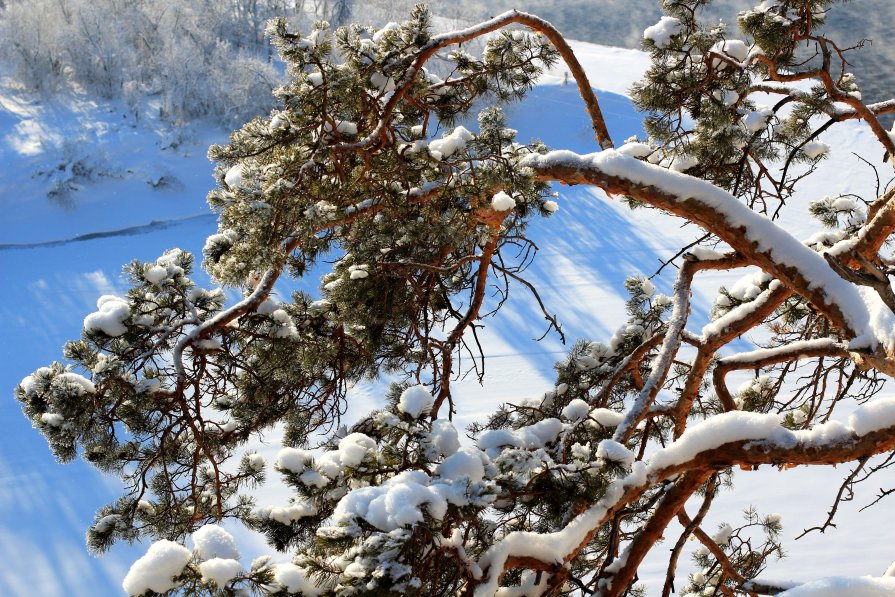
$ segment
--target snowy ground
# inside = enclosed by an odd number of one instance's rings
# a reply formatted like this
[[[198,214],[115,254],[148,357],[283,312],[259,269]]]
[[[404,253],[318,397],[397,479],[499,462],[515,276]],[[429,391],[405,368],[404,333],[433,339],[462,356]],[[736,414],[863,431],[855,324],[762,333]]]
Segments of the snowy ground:
[[[120,266],[134,258],[149,260],[175,245],[197,253],[215,226],[203,200],[213,181],[204,150],[209,143],[225,139],[225,132],[197,125],[189,142],[165,132],[152,120],[135,123],[123,107],[76,102],[41,105],[0,91],[0,273],[4,286],[0,301],[0,387],[7,397],[0,404],[0,518],[0,595],[118,595],[125,570],[144,549],[121,546],[99,560],[86,555],[83,534],[96,508],[117,496],[117,484],[82,464],[55,465],[42,438],[21,415],[10,391],[23,376],[59,357],[62,342],[78,336],[84,314],[93,310],[97,296],[123,290]],[[551,310],[557,312],[569,338],[606,339],[625,318],[621,282],[631,274],[650,273],[698,230],[646,209],[634,212],[590,189],[559,188],[561,209],[553,218],[535,223],[530,230],[541,250],[529,274]],[[856,509],[873,495],[862,495],[842,509],[839,528],[792,542],[801,530],[822,520],[844,470],[804,469],[780,474],[773,470],[737,474],[737,492],[722,494],[708,527],[726,520],[736,524],[741,509],[755,503],[763,513],[781,512],[791,557],[771,567],[767,577],[802,579],[829,574],[880,574],[892,559],[887,503],[859,516]],[[521,288],[514,299],[488,326],[485,344],[487,378],[483,387],[467,379],[458,392],[461,424],[482,418],[498,403],[536,394],[552,386],[551,367],[565,349],[554,335],[533,343],[543,332],[543,320]],[[509,109],[510,122],[522,138],[539,137],[550,146],[584,152],[595,150],[580,98],[558,68],[522,104]],[[616,142],[640,131],[640,120],[623,93],[648,64],[642,53],[577,43],[574,48],[591,75]],[[851,123],[823,137],[835,149],[823,170],[828,173],[809,182],[787,212],[798,236],[806,237],[814,228],[804,217],[806,201],[835,191],[873,195],[874,175],[850,153],[872,145],[867,131]],[[704,320],[718,283],[729,284],[740,275],[712,274],[694,299],[694,327]],[[364,413],[379,402],[379,386],[355,388],[349,415]],[[664,574],[659,559],[647,563],[640,576],[653,595]],[[287,499],[286,492],[274,482],[261,496],[277,504]],[[273,436],[261,450],[271,460],[278,447]],[[671,271],[656,284],[668,292]],[[51,200],[46,191],[69,188]]]

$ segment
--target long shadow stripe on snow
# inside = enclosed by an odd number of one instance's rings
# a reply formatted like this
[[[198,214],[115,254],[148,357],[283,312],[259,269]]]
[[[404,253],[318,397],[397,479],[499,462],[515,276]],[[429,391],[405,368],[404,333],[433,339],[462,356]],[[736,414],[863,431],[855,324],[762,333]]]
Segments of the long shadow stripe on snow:
[[[0,251],[11,250],[56,247],[74,243],[112,237],[131,236],[145,234],[194,221],[212,220],[217,218],[217,214],[206,213],[179,218],[164,220],[153,220],[146,224],[122,228],[120,229],[82,234],[68,239],[27,243],[0,244]]]

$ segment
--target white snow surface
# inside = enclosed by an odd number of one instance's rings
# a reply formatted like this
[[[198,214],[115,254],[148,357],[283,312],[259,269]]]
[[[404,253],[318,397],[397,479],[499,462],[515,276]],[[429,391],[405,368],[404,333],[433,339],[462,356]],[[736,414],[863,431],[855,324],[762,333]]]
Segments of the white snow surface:
[[[43,423],[51,427],[55,427],[57,428],[62,426],[64,419],[61,414],[55,413],[43,413],[40,418]]]
[[[512,209],[516,206],[516,202],[510,195],[503,191],[500,191],[493,196],[491,202],[491,208],[496,211],[506,211]]]
[[[753,134],[764,131],[767,127],[770,120],[774,115],[773,109],[763,106],[759,106],[756,110],[748,112],[743,116],[742,121],[743,127],[749,132]]]
[[[455,453],[461,446],[457,429],[451,422],[444,419],[437,419],[432,422],[429,439],[437,448],[442,456],[450,456]]]
[[[707,420],[690,426],[678,440],[653,454],[649,461],[651,470],[656,471],[663,468],[679,464],[691,459],[700,452],[717,447],[725,443],[744,440],[761,440],[766,439],[779,429],[779,417],[775,414],[766,414],[735,411],[716,415]]]
[[[744,62],[749,55],[749,46],[741,40],[733,39],[726,39],[718,42],[712,46],[711,51],[720,54],[727,56],[738,62]],[[725,64],[723,60],[716,59],[714,65]]]
[[[590,412],[589,417],[595,421],[600,426],[609,428],[618,426],[624,418],[624,414],[619,412],[604,408],[595,408]]]
[[[873,399],[856,409],[849,418],[849,426],[854,432],[860,436],[895,425],[895,398],[887,397]]]
[[[596,455],[599,458],[621,464],[626,467],[630,467],[633,463],[635,459],[635,455],[630,450],[620,443],[610,439],[604,439],[599,443]]]
[[[154,265],[146,269],[143,276],[146,281],[154,285],[158,285],[168,278],[168,272],[166,268],[159,265]]]
[[[548,443],[554,441],[563,428],[563,423],[559,420],[552,417],[518,429],[505,429],[487,430],[480,435],[477,442],[478,447],[484,451],[490,458],[494,458],[501,452],[503,447],[514,447],[530,449],[542,448]]]
[[[778,597],[889,597],[895,594],[895,578],[887,577],[866,577],[831,577],[813,581],[803,584],[779,594]]]
[[[52,385],[57,386],[67,386],[70,388],[74,388],[80,395],[96,393],[94,384],[83,376],[72,372],[63,372],[54,379]]]
[[[233,559],[238,560],[240,556],[233,536],[228,531],[217,525],[213,524],[207,524],[192,533],[192,538],[197,554],[201,560],[207,560],[215,558]]]
[[[163,593],[175,587],[173,578],[181,573],[191,557],[190,550],[174,542],[166,540],[160,540],[151,545],[144,556],[134,562],[124,579],[122,585],[125,591],[130,595],[140,595],[149,590],[159,593]]]
[[[213,583],[218,587],[222,587],[240,573],[242,568],[238,560],[219,558],[216,557],[200,563],[199,568],[203,581]]]
[[[261,508],[256,512],[263,517],[266,517],[286,525],[305,517],[317,515],[318,509],[312,505],[299,501],[285,506],[268,506]]]
[[[428,149],[430,154],[436,159],[444,159],[450,157],[455,153],[464,150],[468,142],[472,141],[475,137],[469,130],[462,126],[458,126],[450,133],[439,139],[433,140],[428,143]]]
[[[566,419],[572,421],[577,421],[586,417],[591,409],[589,404],[585,401],[581,399],[574,399],[563,409],[562,416]]]
[[[299,594],[309,597],[313,597],[322,594],[323,590],[317,587],[311,579],[309,579],[304,570],[291,563],[278,563],[274,569],[274,579],[276,583],[284,588],[291,594]]]
[[[104,295],[97,300],[97,311],[86,316],[83,323],[86,332],[101,332],[111,337],[122,336],[128,329],[123,322],[130,316],[130,305],[126,300],[116,296]]]
[[[649,460],[651,473],[686,462],[701,452],[715,448],[730,442],[753,440],[771,445],[790,448],[800,445],[817,447],[846,442],[889,427],[895,427],[895,396],[881,396],[857,407],[849,418],[848,426],[835,420],[816,425],[812,429],[791,431],[781,426],[781,417],[773,413],[766,414],[740,411],[722,413],[690,426],[678,440],[656,451]]]
[[[489,461],[488,457],[481,451],[474,448],[467,447],[461,449],[452,455],[446,458],[437,468],[436,473],[445,480],[454,480],[464,476],[468,477],[471,483],[476,483],[483,480],[485,471],[484,464]]]
[[[340,440],[338,444],[339,458],[342,465],[349,467],[356,467],[361,464],[368,454],[376,451],[376,444],[374,440],[368,436],[362,433],[351,433]]]
[[[235,189],[242,185],[242,164],[236,164],[227,170],[224,178],[225,182],[230,189]]]
[[[725,217],[732,227],[741,231],[744,237],[753,242],[760,250],[767,251],[777,262],[798,270],[813,288],[821,289],[830,301],[840,309],[848,325],[859,334],[852,346],[876,346],[878,340],[869,327],[869,313],[859,292],[835,273],[821,256],[800,242],[791,234],[766,217],[748,208],[729,193],[705,181],[634,159],[612,150],[592,154],[580,155],[562,149],[542,155],[533,154],[522,163],[537,166],[563,165],[583,169],[593,170],[652,187],[682,200],[690,198],[698,200]]]
[[[427,387],[423,385],[418,385],[407,388],[403,391],[400,397],[398,405],[399,410],[407,414],[412,418],[417,419],[424,414],[430,411],[434,403],[434,399],[431,393]]]
[[[307,450],[285,447],[278,452],[275,463],[276,467],[296,474],[300,474],[306,471],[310,467],[313,460],[313,454]]]
[[[442,519],[447,509],[447,502],[439,490],[429,485],[430,478],[424,471],[415,470],[403,472],[387,480],[384,484],[353,490],[340,500],[335,509],[333,516],[333,524],[347,523],[358,517],[362,518],[372,525],[383,531],[390,531],[419,522],[424,520],[422,509],[426,509],[427,513],[436,519]]]
[[[680,34],[682,27],[680,20],[670,16],[662,16],[659,22],[645,29],[642,37],[653,41],[657,47],[664,48],[669,45],[673,36]]]
[[[802,151],[810,158],[815,159],[827,154],[830,150],[830,146],[821,141],[815,140],[807,143],[802,146]]]

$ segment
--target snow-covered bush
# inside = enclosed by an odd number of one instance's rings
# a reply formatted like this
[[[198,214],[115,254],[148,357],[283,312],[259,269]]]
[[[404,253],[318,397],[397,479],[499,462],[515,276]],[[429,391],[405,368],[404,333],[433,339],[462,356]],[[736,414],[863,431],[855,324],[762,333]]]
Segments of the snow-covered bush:
[[[855,81],[825,61],[819,72],[803,65],[795,47],[806,43],[829,56],[834,43],[819,34],[828,1],[765,2],[740,16],[744,41],[695,20],[701,0],[663,3],[668,17],[646,33],[654,65],[633,95],[646,114],[648,136],[615,150],[596,97],[569,46],[548,22],[514,10],[468,29],[436,36],[422,4],[402,24],[333,28],[323,21],[301,34],[277,18],[267,28],[288,67],[288,82],[276,90],[277,109],[240,127],[225,146],[211,147],[218,184],[208,201],[219,214],[219,231],[206,240],[203,265],[217,283],[243,293],[228,307],[223,290],[200,289],[190,278],[194,257],[174,248],[151,263],[133,262],[125,268],[132,286],[124,296],[103,296],[85,320],[82,338],[65,345],[65,359],[25,377],[14,393],[59,460],[83,458],[125,479],[126,495],[100,509],[88,533],[88,546],[100,552],[119,539],[158,538],[124,579],[127,592],[422,595],[636,594],[638,569],[676,518],[683,529],[670,548],[664,594],[672,592],[687,539],[699,542],[685,590],[705,595],[783,592],[757,577],[780,551],[781,516],[749,511],[743,525],[704,526],[716,493],[730,486],[735,467],[855,464],[840,494],[888,465],[895,446],[895,398],[878,396],[883,376],[895,373],[895,298],[889,280],[893,255],[886,242],[895,231],[895,192],[885,192],[866,207],[846,196],[820,200],[808,208],[831,230],[803,243],[774,221],[773,213],[824,157],[816,137],[838,121],[862,117],[891,156],[894,140],[876,118],[895,106],[862,104]],[[454,426],[454,379],[465,372],[458,357],[475,350],[478,331],[518,290],[531,291],[551,329],[560,327],[523,274],[535,249],[525,232],[530,220],[557,212],[550,182],[594,185],[636,207],[660,208],[706,230],[703,244],[680,251],[673,290],[662,295],[648,277],[628,279],[627,319],[607,341],[578,340],[557,367],[554,389],[536,397],[518,396],[464,431]],[[500,105],[524,96],[544,69],[565,59],[583,97],[600,152],[582,155],[517,141],[517,131],[506,128]],[[285,443],[272,466],[295,494],[287,504],[255,504],[248,490],[265,479],[266,462],[246,444],[277,424]],[[690,320],[693,280],[705,271],[747,269],[741,281],[718,291],[710,323],[696,333]],[[292,563],[244,562],[225,526],[238,521],[263,534]],[[380,407],[346,426],[341,419],[349,387],[380,375],[392,381]],[[286,301],[275,297],[280,277],[300,278],[314,266],[326,267],[318,297],[297,291]],[[760,372],[732,394],[727,376]],[[437,57],[452,66],[444,78],[424,66]],[[792,588],[794,596],[837,585],[824,581]],[[879,592],[892,587],[888,576],[858,583]],[[760,107],[756,94],[780,96],[773,109]],[[484,38],[481,57],[457,47]],[[701,499],[699,510],[687,512],[690,498]]]
[[[34,170],[33,177],[46,180],[46,193],[49,198],[64,205],[69,203],[71,193],[79,189],[83,184],[103,178],[118,178],[123,174],[104,151],[98,151],[88,139],[85,137],[76,139],[66,138],[57,146],[51,145],[49,141],[43,141],[48,146],[46,153],[50,159]]]

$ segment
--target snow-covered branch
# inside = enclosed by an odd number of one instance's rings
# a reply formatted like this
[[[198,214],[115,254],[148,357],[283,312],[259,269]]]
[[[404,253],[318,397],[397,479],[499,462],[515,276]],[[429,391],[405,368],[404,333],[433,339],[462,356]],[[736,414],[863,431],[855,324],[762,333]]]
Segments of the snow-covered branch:
[[[863,341],[869,343],[873,340],[866,337],[869,315],[856,289],[836,274],[822,258],[769,219],[749,209],[729,193],[702,180],[646,163],[615,151],[610,150],[594,154],[580,155],[566,151],[556,151],[527,158],[523,164],[531,168],[540,179],[557,181],[567,184],[586,184],[598,186],[610,194],[620,194],[634,198],[696,223],[716,235],[767,272],[780,280],[792,290],[806,297],[852,338],[864,336]]]

